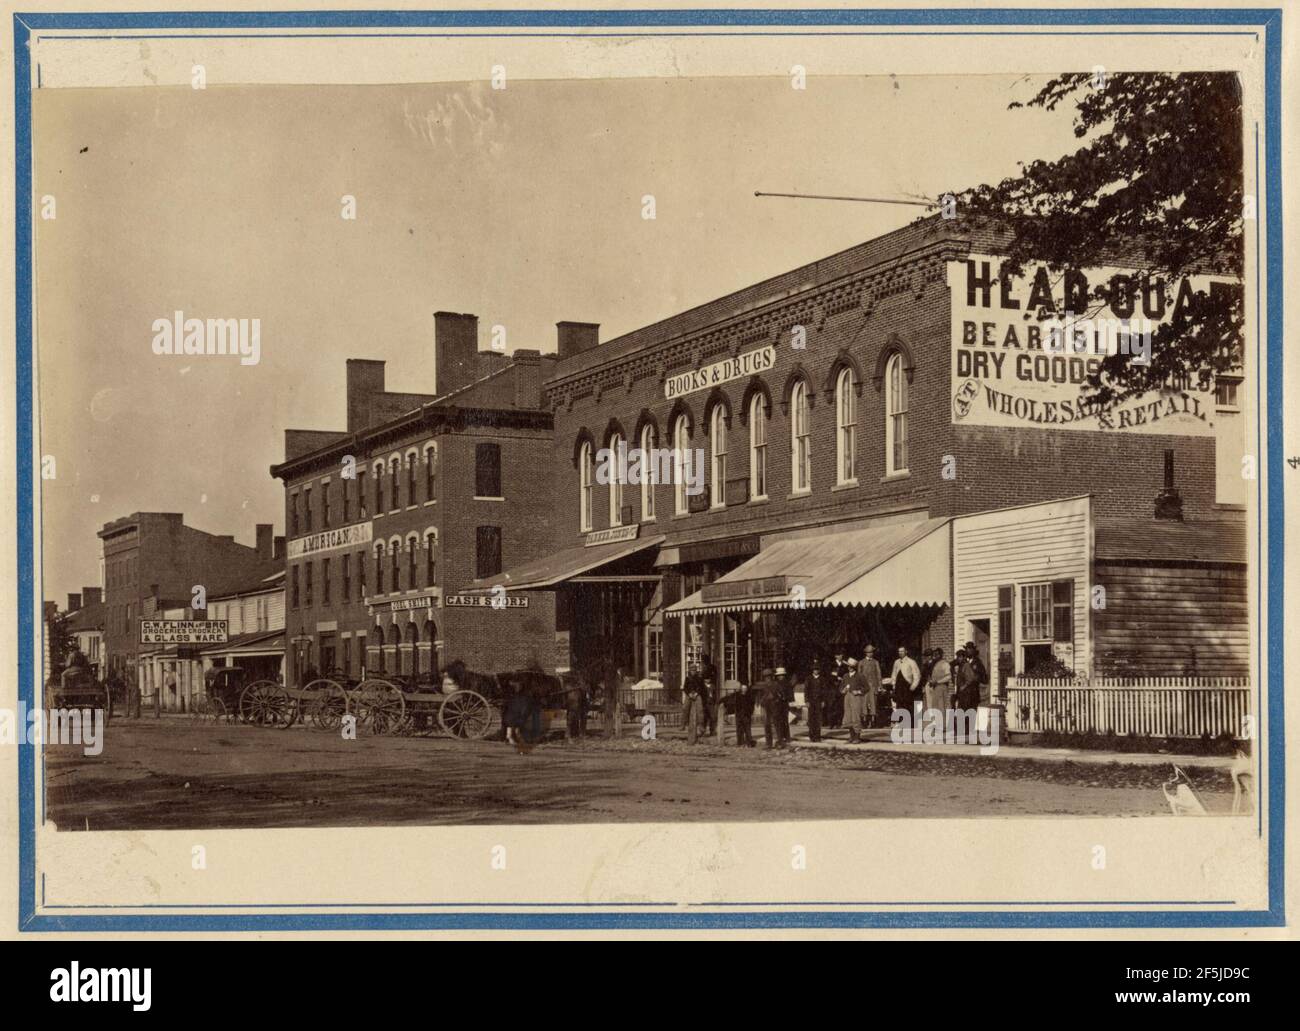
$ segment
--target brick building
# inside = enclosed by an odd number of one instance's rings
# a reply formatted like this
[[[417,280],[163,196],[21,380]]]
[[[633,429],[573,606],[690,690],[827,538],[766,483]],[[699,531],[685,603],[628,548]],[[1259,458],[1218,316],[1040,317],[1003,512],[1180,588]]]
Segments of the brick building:
[[[97,534],[102,543],[102,566],[106,671],[116,672],[130,683],[137,683],[140,651],[139,619],[152,618],[166,610],[191,606],[195,585],[212,592],[232,578],[247,575],[272,556],[274,530],[269,523],[256,526],[256,548],[238,544],[232,536],[213,535],[186,525],[182,513],[138,512],[105,524]]]
[[[433,675],[449,661],[461,659],[472,669],[495,671],[539,664],[550,659],[554,610],[550,598],[515,599],[503,609],[460,592],[477,577],[494,575],[506,563],[526,562],[549,549],[554,539],[550,501],[551,413],[542,407],[542,383],[555,359],[527,349],[507,354],[477,350],[477,317],[440,311],[435,314],[435,393],[417,394],[386,392],[384,362],[355,359],[347,361],[346,431],[286,430],[285,459],[270,471],[283,482],[289,539],[286,585],[287,681],[297,685],[312,671],[339,670],[344,676]]]
[[[1234,627],[1220,635],[1213,605],[1189,613],[1194,634],[1206,632],[1220,643],[1202,650],[1202,670],[1240,667],[1245,598],[1241,508],[1216,498],[1216,441],[1238,413],[1215,403],[1215,383],[1178,384],[1164,398],[1100,417],[1069,399],[1088,361],[1046,351],[1028,311],[1080,311],[1042,271],[1019,282],[997,275],[996,240],[937,219],[920,222],[601,344],[595,325],[561,323],[557,366],[545,389],[555,413],[553,553],[477,585],[557,598],[557,667],[621,670],[678,686],[687,662],[708,655],[724,680],[751,680],[764,665],[803,666],[815,652],[873,642],[889,656],[901,644],[913,649],[977,641],[990,668],[1015,675],[1052,656],[1087,673],[1093,661],[1094,534],[1120,521],[1168,543],[1163,558],[1230,566]],[[628,449],[675,448],[698,455],[699,494],[673,483],[609,485],[601,475],[603,453]],[[1113,618],[1107,651],[1121,667],[1139,646]],[[1166,317],[1175,298],[1172,286],[1149,299],[1151,317]],[[984,585],[981,562],[1017,571]],[[1212,556],[1179,548],[1183,539],[1214,543]],[[1156,569],[1156,596],[1178,588]],[[1015,527],[1033,524],[1036,536],[1018,539]],[[1073,289],[1082,273],[1069,273],[1063,289]]]

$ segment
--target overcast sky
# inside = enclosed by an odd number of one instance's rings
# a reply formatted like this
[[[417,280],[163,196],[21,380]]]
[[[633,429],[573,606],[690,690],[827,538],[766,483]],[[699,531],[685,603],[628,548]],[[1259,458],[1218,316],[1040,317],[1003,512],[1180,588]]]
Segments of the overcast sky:
[[[506,327],[508,346],[554,350],[557,320],[598,321],[603,340],[896,228],[917,216],[920,208],[754,198],[755,190],[899,197],[922,196],[1015,173],[1017,161],[1057,156],[1073,147],[1069,111],[1007,110],[1009,101],[1031,96],[1034,83],[1008,77],[815,77],[799,92],[784,78],[644,79],[512,82],[501,92],[484,85],[46,89],[34,93],[35,195],[56,197],[57,218],[36,221],[41,453],[55,457],[58,477],[44,484],[45,598],[98,582],[99,526],[136,510],[180,510],[193,526],[251,544],[254,522],[273,522],[283,534],[282,492],[267,467],[283,458],[284,428],[343,429],[345,358],[385,359],[389,390],[433,390],[432,312],[442,309],[478,314],[482,348],[494,323]],[[198,318],[261,318],[261,363],[247,368],[228,358],[158,357],[151,351],[152,323],[179,310]],[[342,195],[356,196],[357,220],[340,218]],[[645,194],[655,197],[656,220],[640,217]]]

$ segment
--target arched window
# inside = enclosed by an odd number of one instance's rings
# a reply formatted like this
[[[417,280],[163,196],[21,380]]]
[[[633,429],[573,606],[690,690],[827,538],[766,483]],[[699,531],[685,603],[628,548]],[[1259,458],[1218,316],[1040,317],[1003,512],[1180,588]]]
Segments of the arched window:
[[[586,532],[592,529],[594,493],[594,457],[591,441],[583,442],[580,452],[579,466],[580,478],[580,530]]]
[[[437,454],[436,444],[429,444],[424,450],[425,466],[425,501],[432,501],[435,497]]]
[[[397,511],[400,507],[400,458],[394,455],[390,462],[390,511]]]
[[[407,481],[407,499],[408,505],[414,505],[416,498],[417,476],[417,453],[411,452],[406,455]]]
[[[905,374],[902,353],[895,352],[887,362],[885,378],[886,388],[886,474],[904,473],[908,471],[908,412],[909,404],[908,389],[909,385]]]
[[[791,480],[793,493],[805,493],[810,490],[811,442],[808,388],[806,382],[801,379],[794,384],[791,391],[790,413],[791,419]]]
[[[385,546],[381,541],[375,547],[375,585],[376,593],[380,594],[384,593],[384,568]]]
[[[724,507],[726,503],[727,453],[727,436],[726,413],[721,404],[715,404],[710,420],[711,472],[711,507],[716,508]]]
[[[376,515],[382,514],[385,510],[384,501],[384,475],[385,467],[382,461],[376,463],[374,467],[375,509],[374,510]]]
[[[691,463],[689,453],[690,440],[687,417],[683,414],[678,416],[674,424],[673,433],[674,510],[676,515],[686,515],[689,510],[687,490],[687,481]]]
[[[419,548],[419,537],[412,535],[407,539],[408,559],[408,571],[409,575],[408,584],[408,589],[414,589],[417,584],[418,554]]]
[[[400,540],[393,540],[390,547],[391,567],[391,574],[392,578],[391,589],[394,593],[400,591],[400,568],[401,546]]]
[[[620,434],[615,433],[610,437],[608,445],[610,454],[608,466],[609,474],[609,526],[616,527],[622,524],[623,485],[626,474],[626,452],[623,439]]]
[[[655,517],[655,487],[657,480],[657,463],[654,452],[658,449],[654,424],[646,423],[641,430],[640,444],[641,450],[641,476],[642,480],[641,515],[643,521],[653,521]]]
[[[836,384],[836,417],[837,423],[836,452],[837,484],[842,485],[856,483],[856,399],[853,384],[852,369],[845,367],[839,374]]]
[[[437,537],[435,532],[431,530],[426,532],[425,540],[426,548],[426,586],[435,586],[436,576],[436,553]]]
[[[750,499],[763,499],[767,497],[766,486],[766,410],[765,399],[761,393],[755,392],[750,402],[749,424],[750,440]]]

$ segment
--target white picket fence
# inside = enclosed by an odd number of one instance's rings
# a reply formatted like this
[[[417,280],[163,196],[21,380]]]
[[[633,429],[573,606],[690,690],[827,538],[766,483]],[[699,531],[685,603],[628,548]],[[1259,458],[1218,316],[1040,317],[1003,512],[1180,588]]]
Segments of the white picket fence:
[[[1205,734],[1215,737],[1224,733],[1241,738],[1251,712],[1250,678],[1100,678],[1076,682],[1012,677],[1007,684],[1006,729],[1025,732],[1095,733],[1173,738],[1198,738]]]

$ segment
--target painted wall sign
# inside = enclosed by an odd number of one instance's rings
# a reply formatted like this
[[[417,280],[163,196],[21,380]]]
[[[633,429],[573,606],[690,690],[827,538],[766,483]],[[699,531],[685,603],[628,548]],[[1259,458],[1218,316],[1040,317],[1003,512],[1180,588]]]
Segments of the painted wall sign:
[[[774,576],[759,579],[711,583],[703,586],[701,590],[701,600],[707,603],[758,598],[784,597],[788,593],[786,576]]]
[[[1214,377],[1209,371],[1128,400],[1107,410],[1098,410],[1086,400],[1088,377],[1098,371],[1105,356],[1120,352],[1139,365],[1150,358],[1150,333],[1166,322],[1197,292],[1238,288],[1221,277],[1190,276],[1174,284],[1154,279],[1144,284],[1135,272],[1116,268],[1051,271],[1045,264],[1025,265],[1015,278],[1001,274],[1002,258],[977,254],[947,264],[951,302],[952,414],[953,424],[1205,436],[1214,435]],[[1106,287],[1108,302],[1093,297],[1098,285]]]
[[[463,607],[486,608],[493,608],[493,598],[488,595],[451,595],[444,600],[444,605],[449,608]],[[527,595],[506,595],[504,608],[527,608],[529,600]]]
[[[739,378],[767,371],[774,367],[776,360],[776,349],[772,344],[757,349],[735,357],[702,365],[697,368],[669,375],[665,380],[664,391],[665,398],[669,400]]]
[[[323,531],[293,539],[288,542],[286,553],[289,560],[317,554],[368,544],[372,541],[372,523],[364,522],[341,528]]]
[[[640,523],[635,523],[619,527],[613,527],[588,533],[584,539],[584,547],[590,547],[609,543],[626,541],[636,539],[639,533]]]
[[[140,644],[221,644],[228,643],[228,620],[140,620]]]

